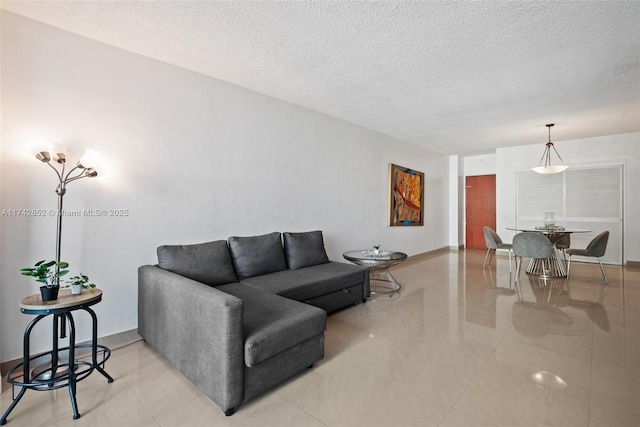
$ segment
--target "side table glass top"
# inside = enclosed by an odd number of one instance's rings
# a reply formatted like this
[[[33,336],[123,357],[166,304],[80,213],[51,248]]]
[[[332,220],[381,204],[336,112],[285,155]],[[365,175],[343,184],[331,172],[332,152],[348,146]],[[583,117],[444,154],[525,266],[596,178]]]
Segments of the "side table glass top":
[[[407,254],[401,252],[380,250],[378,254],[375,254],[373,250],[351,250],[353,251],[348,251],[343,254],[343,257],[348,260],[360,260],[364,261],[369,260],[373,261],[377,260],[384,261],[390,260],[395,261],[401,261],[407,258]]]

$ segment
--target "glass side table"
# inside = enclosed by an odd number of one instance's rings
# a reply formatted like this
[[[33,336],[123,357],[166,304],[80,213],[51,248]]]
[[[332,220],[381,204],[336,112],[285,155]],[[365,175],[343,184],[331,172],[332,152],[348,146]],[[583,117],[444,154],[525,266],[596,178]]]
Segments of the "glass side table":
[[[105,346],[97,344],[97,316],[90,307],[100,302],[102,298],[102,292],[99,288],[92,291],[84,290],[80,295],[72,295],[70,289],[64,289],[59,292],[58,300],[43,302],[39,293],[22,299],[19,304],[22,313],[36,316],[25,329],[23,341],[23,360],[7,373],[7,382],[12,385],[13,399],[9,407],[0,420],[0,425],[4,425],[8,417],[27,390],[48,391],[68,387],[73,411],[73,419],[77,419],[81,416],[78,411],[76,399],[76,384],[90,375],[96,369],[111,383],[113,379],[103,368],[110,355],[110,349]],[[37,355],[30,355],[30,335],[35,326],[49,315],[54,315],[52,335],[53,341],[51,350]],[[81,310],[88,312],[92,319],[92,339],[90,343],[78,345],[75,342],[75,324],[72,311]],[[58,335],[59,331],[59,324],[66,322],[69,328],[68,346],[60,348]],[[77,350],[88,350],[87,354],[79,356]],[[21,388],[16,396],[15,387]],[[59,338],[65,338],[64,334]]]
[[[406,260],[407,254],[395,251],[378,251],[378,254],[371,250],[355,250],[346,252],[342,255],[345,259],[357,265],[369,267],[370,275],[370,288],[372,294],[378,294],[385,293],[389,294],[400,291],[401,286],[389,271],[389,268]]]

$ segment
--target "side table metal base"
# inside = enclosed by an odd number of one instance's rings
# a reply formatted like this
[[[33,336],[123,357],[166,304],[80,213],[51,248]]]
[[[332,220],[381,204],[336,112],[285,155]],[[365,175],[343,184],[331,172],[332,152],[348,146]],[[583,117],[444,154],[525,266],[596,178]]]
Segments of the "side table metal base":
[[[345,259],[357,265],[369,268],[369,287],[372,295],[381,294],[392,294],[401,291],[401,286],[388,270],[390,268],[406,260],[407,256],[405,253],[394,251],[381,251],[379,254],[369,250],[356,250],[346,252],[342,255]]]
[[[0,419],[0,425],[4,425],[8,417],[28,389],[39,391],[48,391],[68,387],[69,391],[74,420],[80,418],[75,393],[77,383],[90,375],[94,369],[101,373],[106,378],[108,383],[113,383],[113,379],[104,369],[104,364],[110,356],[110,349],[101,345],[94,346],[89,344],[75,346],[75,349],[90,348],[91,352],[75,360],[74,369],[70,376],[68,365],[58,367],[57,372],[62,368],[67,368],[64,374],[57,373],[52,379],[50,364],[40,364],[42,368],[49,366],[49,370],[42,373],[41,377],[48,375],[48,379],[31,377],[27,384],[23,375],[23,363],[18,364],[8,372],[6,378],[13,388],[20,387],[20,391],[15,395],[11,404]],[[50,357],[51,352],[30,357],[29,362],[45,357]],[[70,349],[66,347],[57,351],[64,353]]]
[[[55,370],[55,372],[52,372],[52,366],[50,362],[42,364],[34,368],[31,374],[32,379],[35,381],[47,381],[55,379],[66,376],[69,372],[68,362],[61,360],[62,365],[58,365]]]
[[[97,316],[90,306],[100,302],[103,292],[97,288],[90,294],[72,295],[68,292],[62,291],[56,301],[43,303],[39,295],[32,295],[20,301],[21,312],[37,316],[25,328],[23,339],[23,357],[21,362],[7,373],[6,380],[12,385],[13,399],[9,407],[0,418],[0,425],[4,425],[12,411],[28,389],[39,391],[50,391],[62,388],[68,388],[74,420],[80,418],[76,397],[77,383],[86,378],[96,369],[111,383],[114,379],[103,369],[111,351],[105,346],[97,344]],[[32,356],[30,352],[30,340],[31,332],[38,323],[49,315],[53,315],[52,350]],[[92,317],[92,338],[90,344],[76,344],[75,323],[72,312],[78,310],[83,310]],[[59,323],[69,327],[68,347],[59,347]],[[60,338],[66,338],[66,328],[63,327]],[[84,348],[89,350],[83,355],[76,352]],[[15,387],[20,387],[20,391],[15,396]]]
[[[389,294],[400,291],[401,286],[391,274],[386,267],[380,268],[374,267],[370,267],[370,289],[372,294]]]

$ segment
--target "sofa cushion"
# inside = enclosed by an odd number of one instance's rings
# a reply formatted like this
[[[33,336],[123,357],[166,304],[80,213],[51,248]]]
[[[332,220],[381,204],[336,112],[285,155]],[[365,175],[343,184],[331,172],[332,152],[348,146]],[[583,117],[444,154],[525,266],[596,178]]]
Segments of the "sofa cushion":
[[[243,314],[244,350],[245,366],[251,367],[281,352],[297,345],[324,332],[326,325],[326,312],[316,307],[301,303],[241,284],[223,285],[217,289],[242,299],[244,309]]]
[[[280,271],[287,269],[286,261],[282,244],[280,232],[274,232],[265,235],[246,237],[229,237],[228,241],[232,259],[235,270],[239,278],[245,278]]]
[[[289,270],[248,278],[242,279],[241,283],[279,295],[299,301],[304,301],[322,295],[360,284],[365,281],[366,268],[350,264],[335,262],[331,262],[294,270]]]
[[[226,240],[189,245],[164,245],[157,248],[158,262],[158,267],[211,286],[237,282],[237,279]]]
[[[289,269],[296,269],[330,262],[324,247],[322,231],[312,231],[310,232],[293,233],[289,232],[283,233],[284,248],[287,264]]]

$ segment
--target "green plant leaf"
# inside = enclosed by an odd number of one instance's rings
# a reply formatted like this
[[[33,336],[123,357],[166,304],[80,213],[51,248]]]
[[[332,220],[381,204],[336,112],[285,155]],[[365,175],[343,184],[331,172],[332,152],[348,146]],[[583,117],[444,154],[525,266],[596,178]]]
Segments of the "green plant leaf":
[[[69,273],[68,266],[69,268],[69,263],[61,261],[61,262],[41,260],[34,264],[34,267],[28,268],[20,268],[21,275],[34,277],[37,282],[42,283],[47,283],[47,281],[52,279],[56,283],[60,284],[59,278]],[[55,266],[55,269],[50,268]]]

